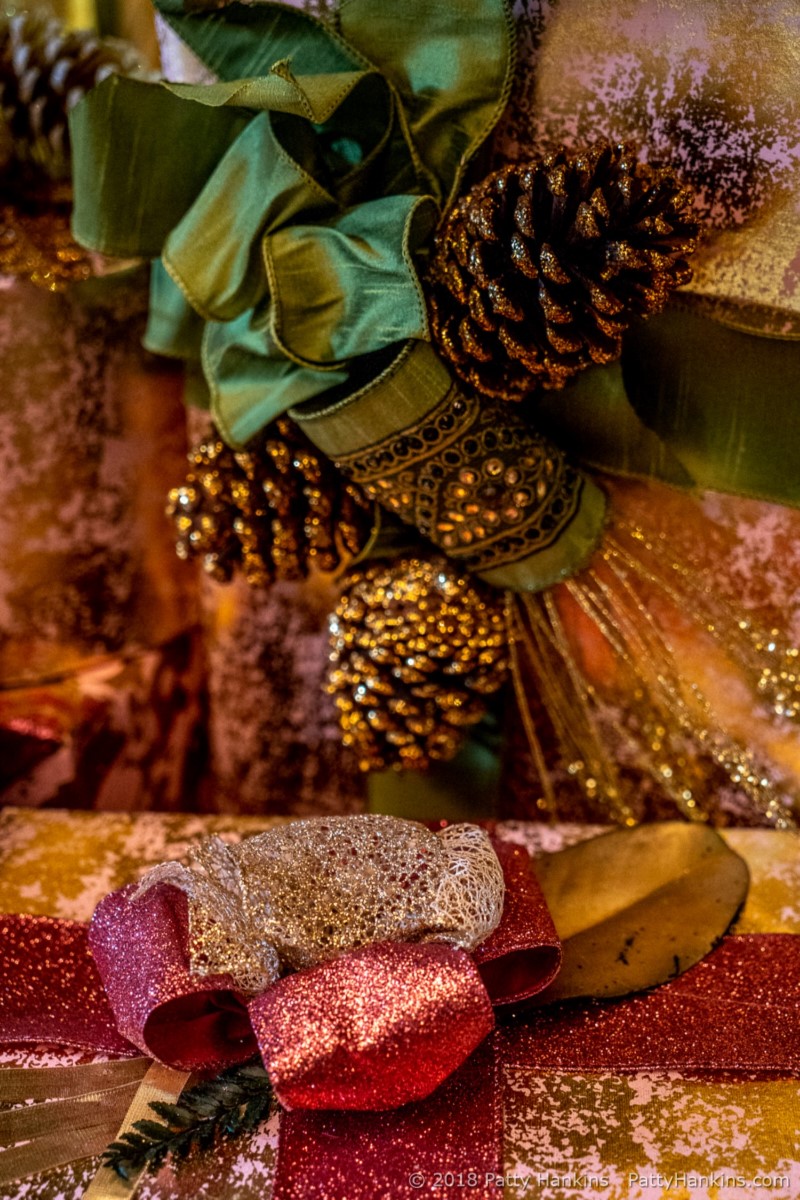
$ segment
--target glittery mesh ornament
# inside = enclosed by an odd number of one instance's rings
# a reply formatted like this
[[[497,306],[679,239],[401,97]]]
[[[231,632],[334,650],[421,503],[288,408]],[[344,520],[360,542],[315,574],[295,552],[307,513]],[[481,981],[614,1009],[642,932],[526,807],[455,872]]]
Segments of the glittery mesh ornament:
[[[217,437],[211,437],[188,454],[192,468],[183,485],[170,491],[167,512],[173,518],[178,535],[176,550],[181,559],[199,558],[206,572],[219,581],[228,581],[238,566],[250,584],[261,585],[280,579],[304,578],[313,565],[326,572],[336,569],[344,559],[354,556],[364,547],[372,528],[372,506],[356,483],[345,480],[289,419],[280,417],[243,451],[235,452]]]
[[[132,900],[160,882],[178,887],[190,897],[190,970],[201,975],[229,973],[242,991],[255,995],[275,980],[282,970],[310,967],[370,944],[384,941],[438,941],[472,951],[496,928],[502,915],[504,892],[503,871],[486,833],[476,826],[455,825],[433,834],[417,823],[386,816],[360,815],[299,821],[276,828],[231,846],[214,837],[192,851],[190,867],[168,861],[147,873]]]
[[[507,675],[508,659],[501,594],[472,581],[444,557],[429,559],[406,559],[387,565],[375,564],[353,574],[331,620],[331,665],[327,687],[338,709],[346,745],[354,748],[365,771],[390,765],[424,769],[433,759],[448,760],[458,751],[466,729],[480,721],[487,711],[486,698],[501,687]]]
[[[495,171],[464,196],[448,214],[439,233],[428,277],[429,307],[434,340],[459,377],[482,393],[517,401],[537,387],[560,388],[571,376],[589,365],[609,363],[621,354],[621,336],[633,319],[660,311],[672,290],[692,277],[684,257],[693,251],[699,227],[690,210],[691,194],[670,170],[638,163],[630,148],[600,142],[578,153],[564,149]]]
[[[263,932],[262,912],[259,906],[261,898],[255,890],[246,886],[241,864],[235,850],[216,836],[191,849],[189,867],[177,862],[162,863],[149,872],[134,895],[134,899],[159,883],[169,884],[185,892],[190,899],[190,962],[192,971],[200,975],[231,974],[243,992],[256,994],[276,981],[280,973],[278,953]]]

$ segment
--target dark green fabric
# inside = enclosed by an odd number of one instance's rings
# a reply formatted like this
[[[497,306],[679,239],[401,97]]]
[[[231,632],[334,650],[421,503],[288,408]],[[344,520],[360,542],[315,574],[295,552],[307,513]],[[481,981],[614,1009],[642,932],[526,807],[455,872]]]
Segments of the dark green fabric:
[[[110,255],[121,257],[158,257],[173,226],[189,210],[221,159],[249,124],[249,115],[232,108],[202,109],[195,103],[180,98],[166,86],[112,75],[83,99],[70,113],[74,184],[73,231],[78,242]],[[198,121],[203,133],[198,137]]]
[[[622,365],[626,389],[633,409],[670,449],[697,485],[794,505],[800,504],[800,342],[761,337],[735,330],[689,312],[673,311],[639,327],[627,343]]]
[[[280,230],[265,245],[267,272],[272,283],[273,327],[284,353],[303,365],[322,366],[347,360],[409,338],[424,339],[428,327],[424,295],[415,271],[409,272],[407,265],[435,227],[438,212],[432,199],[403,195],[390,197],[348,210],[324,225],[291,225]],[[396,255],[397,230],[402,230],[402,260]]]
[[[538,426],[585,465],[620,474],[655,478],[674,485],[714,489],[796,506],[800,505],[800,342],[759,336],[735,330],[694,312],[675,308],[632,328],[625,337],[621,363],[586,371],[561,392],[543,394],[532,411]]]

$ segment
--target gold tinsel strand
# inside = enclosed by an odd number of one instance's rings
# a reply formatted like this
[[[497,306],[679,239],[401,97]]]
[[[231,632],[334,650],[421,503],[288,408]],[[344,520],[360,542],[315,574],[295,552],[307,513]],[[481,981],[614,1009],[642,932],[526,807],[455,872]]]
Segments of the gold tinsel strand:
[[[439,230],[427,282],[432,333],[441,353],[465,382],[490,396],[517,401],[536,388],[561,388],[573,374],[593,364],[605,364],[620,356],[622,335],[632,320],[660,311],[671,291],[692,277],[685,259],[695,247],[699,226],[691,211],[691,193],[670,170],[637,162],[632,148],[600,142],[578,153],[563,148],[527,162],[510,164],[488,176],[457,202]]]
[[[777,828],[796,828],[796,816],[782,782],[753,748],[724,728],[702,688],[681,669],[666,631],[653,615],[648,597],[662,596],[693,624],[698,636],[711,636],[747,682],[753,694],[779,722],[800,719],[800,679],[797,650],[775,631],[761,631],[750,618],[740,617],[692,567],[672,559],[663,538],[649,538],[642,530],[619,521],[588,568],[561,585],[613,651],[618,675],[611,689],[586,676],[553,590],[530,595],[508,595],[507,616],[517,697],[542,788],[542,809],[558,811],[538,735],[526,703],[526,688],[537,687],[558,742],[561,765],[581,786],[590,808],[600,817],[633,824],[638,774],[648,776],[687,819],[707,820],[706,797],[713,775],[740,791],[767,823]]]
[[[355,749],[364,771],[389,767],[424,769],[434,760],[448,760],[459,750],[466,729],[480,721],[487,711],[486,698],[502,686],[508,673],[508,654],[501,595],[475,582],[443,556],[431,559],[402,559],[388,565],[377,563],[353,574],[331,621],[331,666],[327,687],[338,709],[345,744]]]
[[[263,585],[278,579],[303,579],[312,567],[331,572],[363,550],[372,530],[372,506],[358,486],[346,480],[288,418],[279,418],[243,451],[234,451],[218,437],[213,435],[189,453],[191,468],[183,484],[169,491],[167,511],[177,525],[177,554],[184,559],[199,558],[206,572],[221,583],[229,580],[239,567],[250,584]]]

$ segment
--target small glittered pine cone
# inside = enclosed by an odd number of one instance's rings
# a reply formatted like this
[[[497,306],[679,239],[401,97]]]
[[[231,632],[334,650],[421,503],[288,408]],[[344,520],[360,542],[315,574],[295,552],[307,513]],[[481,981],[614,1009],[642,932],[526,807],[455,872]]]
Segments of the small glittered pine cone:
[[[4,163],[15,163],[15,172],[40,174],[51,181],[69,178],[69,150],[68,113],[86,92],[112,73],[135,73],[140,65],[133,50],[120,41],[99,38],[90,31],[68,31],[45,10],[0,14],[0,172]]]
[[[570,377],[591,364],[605,364],[620,356],[622,334],[632,321],[660,311],[672,290],[692,278],[685,257],[694,251],[699,226],[691,211],[692,195],[671,170],[637,162],[631,148],[600,142],[579,153],[563,149],[527,162],[508,165],[491,174],[466,194],[447,215],[439,232],[427,281],[430,316],[434,342],[462,380],[487,395],[517,401],[536,388],[560,389]]]
[[[305,578],[312,566],[324,571],[334,571],[343,560],[357,555],[369,539],[372,527],[372,506],[358,486],[344,478],[288,418],[278,418],[243,451],[236,452],[214,435],[189,453],[191,468],[183,485],[170,490],[167,511],[177,526],[177,553],[182,559],[199,558],[206,572],[221,583],[229,580],[238,566],[250,584],[263,585],[278,579]]]
[[[487,711],[486,698],[502,687],[508,673],[508,652],[502,595],[476,583],[445,557],[413,559],[374,564],[353,574],[331,620],[331,664],[327,687],[339,712],[344,743],[356,751],[363,771],[389,767],[423,769],[433,760],[448,760],[458,752],[467,728],[479,722]]]

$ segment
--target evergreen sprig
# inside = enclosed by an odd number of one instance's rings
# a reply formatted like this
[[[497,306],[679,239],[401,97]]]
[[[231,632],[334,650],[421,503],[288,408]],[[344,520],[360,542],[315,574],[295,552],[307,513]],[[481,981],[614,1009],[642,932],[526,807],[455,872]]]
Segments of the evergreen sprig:
[[[182,1160],[194,1149],[202,1150],[210,1148],[217,1137],[234,1138],[254,1129],[274,1112],[276,1103],[267,1073],[261,1063],[256,1061],[227,1069],[214,1079],[194,1086],[183,1094],[177,1103],[154,1102],[149,1106],[161,1121],[146,1119],[135,1122],[131,1130],[109,1145],[102,1156],[105,1163],[125,1181],[143,1169],[155,1173],[169,1155]]]

